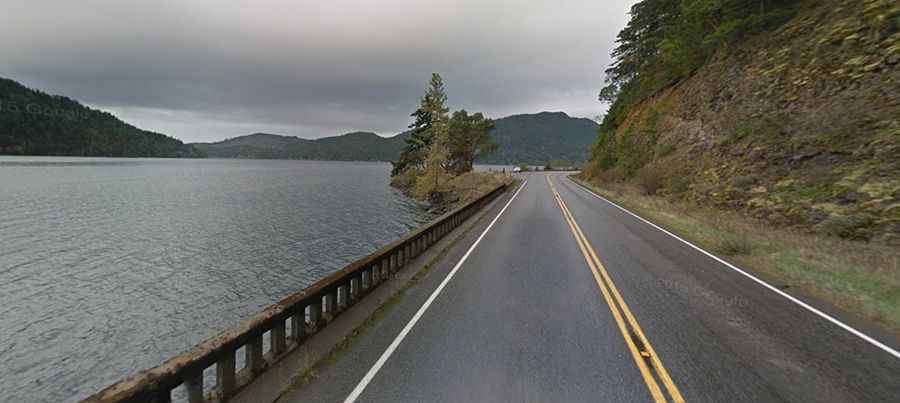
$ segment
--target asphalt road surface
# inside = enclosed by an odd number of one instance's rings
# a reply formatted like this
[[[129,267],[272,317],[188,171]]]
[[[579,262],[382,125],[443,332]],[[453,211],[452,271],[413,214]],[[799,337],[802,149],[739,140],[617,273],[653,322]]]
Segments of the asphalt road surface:
[[[334,360],[320,366],[310,382],[285,394],[280,401],[391,402],[638,402],[671,401],[746,402],[900,402],[900,364],[896,339],[860,324],[851,325],[823,304],[800,297],[839,323],[826,318],[591,193],[560,174],[522,174],[527,181],[516,195],[499,200],[479,225],[375,324]]]

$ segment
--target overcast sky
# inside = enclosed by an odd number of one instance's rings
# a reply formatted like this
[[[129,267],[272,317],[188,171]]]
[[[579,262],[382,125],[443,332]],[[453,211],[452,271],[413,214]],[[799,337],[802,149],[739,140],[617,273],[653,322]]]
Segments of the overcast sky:
[[[214,141],[258,131],[313,138],[364,129],[388,136],[404,130],[432,71],[444,75],[451,108],[485,112],[490,117],[542,111],[563,111],[573,116],[594,118],[606,108],[596,100],[617,32],[624,26],[632,0],[555,1],[457,0],[265,0],[243,1],[201,0],[55,0],[3,0],[0,29],[0,75],[53,94],[65,95],[113,113],[136,126],[169,134],[185,141]]]

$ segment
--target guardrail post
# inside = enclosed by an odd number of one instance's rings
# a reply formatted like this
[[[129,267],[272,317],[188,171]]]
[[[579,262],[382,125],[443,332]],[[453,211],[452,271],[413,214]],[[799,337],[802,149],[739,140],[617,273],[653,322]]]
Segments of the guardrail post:
[[[372,287],[372,282],[375,277],[373,272],[376,271],[372,267],[368,267],[370,268],[363,270],[363,277],[361,282],[362,284],[362,291],[364,292]]]
[[[330,322],[334,317],[334,313],[337,296],[337,289],[333,292],[329,292],[328,294],[325,294],[324,302],[325,306],[325,320]]]
[[[188,396],[188,403],[205,403],[205,398],[203,392],[203,382],[202,371],[198,374],[187,377],[184,381],[185,388]]]
[[[271,346],[273,357],[283,353],[286,349],[285,321],[281,318],[271,331]]]
[[[337,301],[336,312],[344,311],[348,305],[348,285],[342,285],[337,287]]]
[[[263,370],[263,335],[261,333],[252,337],[245,347],[246,359],[246,365],[250,370],[251,374],[254,376]]]
[[[371,266],[370,271],[370,282],[369,287],[371,288],[380,284],[382,280],[381,269],[381,262],[379,261]]]
[[[217,389],[218,394],[221,400],[230,398],[236,387],[235,368],[235,351],[229,348],[216,363]]]
[[[350,283],[349,289],[350,291],[348,300],[348,304],[358,299],[361,294],[360,290],[361,276],[351,278]]]
[[[299,313],[296,313],[290,317],[291,323],[291,337],[295,343],[300,344],[305,338],[306,334],[305,329],[305,313],[302,309]]]
[[[309,306],[309,328],[311,333],[315,332],[319,329],[322,313],[322,308],[321,303],[315,303],[310,305]]]

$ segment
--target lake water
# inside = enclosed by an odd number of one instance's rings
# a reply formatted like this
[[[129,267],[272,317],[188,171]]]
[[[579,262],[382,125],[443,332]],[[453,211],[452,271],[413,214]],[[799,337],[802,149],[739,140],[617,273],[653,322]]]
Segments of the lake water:
[[[389,164],[288,161],[133,159],[29,157],[0,157],[0,401],[19,402],[76,401],[135,371],[154,366],[274,302],[390,242],[430,218],[422,208],[388,187]]]

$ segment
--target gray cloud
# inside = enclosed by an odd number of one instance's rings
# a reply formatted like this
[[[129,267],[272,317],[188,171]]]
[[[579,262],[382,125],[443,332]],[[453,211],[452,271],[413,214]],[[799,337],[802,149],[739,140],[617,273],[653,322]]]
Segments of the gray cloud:
[[[52,93],[64,94],[112,112],[140,127],[160,131],[188,141],[210,141],[260,131],[315,137],[333,135],[352,130],[373,130],[386,135],[404,129],[432,70],[446,77],[451,107],[482,111],[494,117],[545,110],[561,110],[576,116],[593,117],[604,108],[595,100],[617,31],[624,25],[632,0],[592,1],[500,1],[335,0],[331,1],[275,0],[232,2],[202,0],[109,1],[83,0],[78,2],[6,0],[0,18],[0,74]]]

